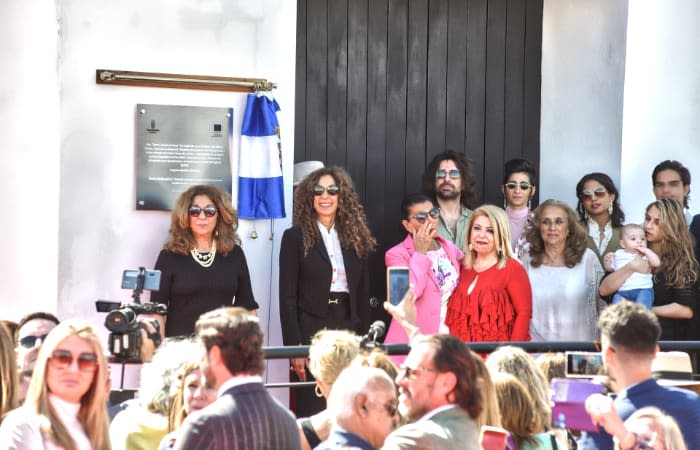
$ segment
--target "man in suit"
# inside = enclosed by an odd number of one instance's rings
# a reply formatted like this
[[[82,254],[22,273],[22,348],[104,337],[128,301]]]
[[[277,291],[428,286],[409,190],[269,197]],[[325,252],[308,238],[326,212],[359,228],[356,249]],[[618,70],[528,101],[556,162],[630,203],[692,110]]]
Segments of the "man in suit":
[[[218,390],[218,399],[207,407],[189,415],[183,424],[181,437],[176,441],[176,449],[230,450],[235,449],[247,450],[258,449],[300,449],[300,439],[294,416],[268,393],[263,384],[261,376],[264,370],[263,336],[258,319],[243,308],[230,307],[216,309],[201,316],[195,326],[198,339],[202,342],[206,353],[202,361],[202,371],[209,385]]]
[[[700,397],[692,391],[669,387],[660,386],[652,375],[652,363],[658,350],[658,341],[661,331],[658,320],[653,313],[640,304],[624,300],[605,309],[599,317],[603,362],[617,396],[613,403],[616,413],[624,421],[637,410],[646,406],[655,406],[674,418],[679,426],[689,449],[700,449]],[[612,450],[614,446],[612,437],[601,427],[597,433],[584,433],[579,448],[585,449]],[[598,397],[587,400],[587,408],[595,423],[606,425],[607,411],[599,407]],[[630,440],[635,438],[631,435],[623,437]]]
[[[411,342],[412,347],[397,377],[397,383],[399,387],[399,409],[410,422],[389,434],[384,443],[383,450],[406,449],[476,450],[480,449],[479,432],[475,421],[482,409],[482,397],[477,385],[477,369],[474,360],[465,344],[457,338],[449,335],[416,336]]]
[[[398,421],[396,391],[393,382],[386,372],[380,369],[371,367],[351,367],[343,370],[334,384],[328,399],[328,413],[333,425],[328,439],[314,449],[319,450],[329,450],[338,448],[360,450],[371,450],[381,448],[386,437],[396,426]]]

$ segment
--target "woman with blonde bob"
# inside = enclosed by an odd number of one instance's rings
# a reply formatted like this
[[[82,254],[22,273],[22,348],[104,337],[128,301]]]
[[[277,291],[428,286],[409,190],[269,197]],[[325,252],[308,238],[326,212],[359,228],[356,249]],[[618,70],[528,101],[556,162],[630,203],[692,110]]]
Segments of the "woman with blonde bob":
[[[0,321],[0,422],[1,424],[6,414],[17,407],[18,399],[18,376],[16,360],[15,347],[12,336],[6,326]]]
[[[107,364],[99,336],[92,326],[83,321],[69,320],[61,323],[48,334],[40,350],[24,405],[8,414],[0,427],[0,441],[5,449],[19,450],[23,449],[108,450],[110,446],[108,435],[108,417],[106,409],[107,391]]]
[[[502,209],[492,205],[483,205],[472,212],[467,233],[467,248],[458,284],[448,302],[445,323],[449,328],[451,334],[467,342],[490,341],[530,341],[529,328],[532,311],[532,292],[527,274],[513,254],[508,219]]]

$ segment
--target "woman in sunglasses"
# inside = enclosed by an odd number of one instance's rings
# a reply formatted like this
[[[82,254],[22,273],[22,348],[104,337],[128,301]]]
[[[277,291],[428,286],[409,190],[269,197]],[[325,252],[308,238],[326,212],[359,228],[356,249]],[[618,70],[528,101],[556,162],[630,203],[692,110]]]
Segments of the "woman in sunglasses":
[[[327,167],[311,172],[295,189],[293,226],[284,232],[281,244],[279,260],[279,296],[283,341],[285,345],[309,345],[314,334],[321,329],[350,329],[363,336],[370,325],[368,256],[376,248],[376,242],[367,224],[366,216],[349,174],[340,167]],[[325,407],[325,402],[315,396],[312,388],[294,389],[297,396],[296,413],[298,417],[311,416]],[[291,358],[291,370],[299,381],[313,380],[305,358]]]
[[[524,236],[525,229],[529,224],[531,213],[531,202],[536,190],[535,184],[536,172],[534,165],[525,159],[512,159],[505,163],[502,189],[504,196],[504,207],[510,226],[511,246],[516,257],[520,259],[529,247]]]
[[[584,175],[575,187],[578,200],[577,209],[581,225],[588,233],[587,247],[594,252],[602,265],[605,255],[621,248],[620,242],[621,238],[621,228],[625,219],[625,215],[619,204],[619,193],[614,183],[610,177],[603,173],[594,172]]]
[[[463,254],[456,245],[449,240],[439,235],[438,226],[440,210],[426,194],[419,193],[406,196],[401,203],[402,224],[408,234],[404,240],[386,252],[385,261],[387,267],[404,266],[409,268],[409,280],[416,298],[417,319],[415,324],[422,334],[448,333],[448,330],[444,322],[447,311],[447,303],[458,282],[460,269],[460,264]],[[398,321],[392,320],[385,340],[386,344],[408,343],[410,339]],[[394,362],[400,364],[405,357],[394,357]]]
[[[107,391],[107,363],[99,336],[92,326],[83,321],[69,320],[61,323],[49,333],[41,348],[24,405],[8,414],[0,427],[0,442],[5,449],[71,449],[82,450],[87,449],[99,450],[111,448],[108,433],[109,420],[106,409]]]
[[[168,305],[168,311],[164,334],[169,337],[193,334],[195,321],[204,313],[220,307],[233,305],[243,307],[254,313],[258,306],[254,298],[247,263],[237,234],[238,218],[228,193],[217,187],[208,185],[196,185],[181,194],[174,205],[168,238],[156,261],[155,268],[161,271],[160,289],[152,293],[150,300]]]

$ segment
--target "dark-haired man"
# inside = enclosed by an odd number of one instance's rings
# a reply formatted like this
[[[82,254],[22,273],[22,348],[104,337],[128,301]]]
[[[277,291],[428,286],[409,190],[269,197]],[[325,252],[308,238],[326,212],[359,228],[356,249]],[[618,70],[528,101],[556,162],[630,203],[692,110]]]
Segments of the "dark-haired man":
[[[476,450],[480,449],[479,438],[479,431],[475,421],[482,409],[482,397],[477,385],[477,369],[474,360],[465,344],[457,338],[449,335],[420,336],[413,340],[411,350],[403,364],[396,381],[399,388],[399,411],[411,422],[388,434],[382,449],[411,449]]]
[[[271,396],[264,387],[261,376],[264,370],[263,335],[258,319],[243,308],[229,307],[214,310],[202,315],[195,325],[197,338],[202,342],[206,353],[201,364],[208,385],[218,390],[218,399],[206,408],[189,415],[183,425],[182,435],[176,442],[176,449],[234,449],[299,449],[301,444],[298,429],[293,414]]]
[[[624,300],[607,308],[601,314],[598,324],[601,332],[601,339],[603,362],[617,396],[614,402],[614,408],[621,419],[625,420],[637,410],[646,406],[655,406],[674,418],[679,425],[689,449],[700,449],[700,399],[697,394],[688,390],[660,386],[652,375],[652,362],[656,355],[661,329],[657,317],[642,305]],[[614,449],[612,437],[601,428],[598,433],[584,433],[579,449]],[[603,417],[597,418],[595,409],[592,413],[593,421],[601,421]]]
[[[17,325],[15,335],[17,362],[18,369],[20,377],[19,396],[20,401],[24,400],[29,383],[37,358],[39,350],[48,333],[59,323],[59,319],[55,315],[45,312],[33,312],[21,318]]]
[[[422,179],[422,191],[436,202],[440,209],[440,218],[438,222],[438,231],[441,236],[455,244],[460,250],[465,251],[465,239],[472,210],[476,205],[476,182],[473,173],[473,163],[465,154],[449,150],[435,156],[427,168]]]

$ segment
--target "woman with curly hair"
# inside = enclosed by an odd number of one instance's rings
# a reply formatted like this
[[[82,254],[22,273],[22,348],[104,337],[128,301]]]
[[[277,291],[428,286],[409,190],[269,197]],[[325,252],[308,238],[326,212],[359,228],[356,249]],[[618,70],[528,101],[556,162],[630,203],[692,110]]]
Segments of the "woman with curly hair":
[[[682,205],[674,199],[661,199],[653,202],[647,206],[643,226],[648,247],[658,255],[661,263],[659,267],[651,269],[648,260],[638,256],[617,271],[607,276],[600,285],[600,295],[609,295],[617,291],[627,278],[635,272],[647,272],[652,269],[654,285],[654,300],[652,310],[658,317],[662,328],[661,340],[692,340],[698,338],[698,300],[700,293],[698,263],[693,253],[693,241],[685,221]]]
[[[603,269],[595,253],[586,247],[588,235],[579,223],[575,212],[565,203],[550,199],[541,204],[534,212],[532,227],[526,232],[526,238],[531,247],[523,262],[532,286],[532,318],[530,324],[530,331],[533,341],[556,341],[567,340],[574,341],[593,340],[596,336],[596,325],[599,311],[602,307],[602,300],[599,296],[598,289],[603,273]]]
[[[577,210],[581,224],[588,233],[587,247],[594,251],[602,265],[604,256],[621,248],[621,228],[625,219],[625,215],[620,206],[618,190],[610,177],[603,173],[595,172],[584,175],[576,185],[576,194],[578,199]]]
[[[340,167],[326,167],[312,172],[296,187],[294,205],[293,226],[284,232],[280,251],[279,300],[284,345],[309,345],[313,335],[322,328],[353,330],[359,334],[364,334],[369,326],[369,284],[368,255],[376,248],[376,242],[369,229],[364,211],[349,174]],[[323,402],[297,401],[296,412],[298,417],[310,416],[324,407]],[[292,370],[297,378],[302,381],[313,378],[306,366],[305,358],[292,358]],[[308,389],[307,400],[313,399],[313,390]]]
[[[40,349],[24,405],[8,414],[0,427],[0,440],[4,449],[20,450],[24,449],[107,450],[111,448],[108,432],[109,421],[106,408],[107,395],[107,363],[99,336],[92,326],[83,321],[69,320],[57,325],[47,336]]]
[[[254,312],[258,307],[253,295],[248,266],[237,234],[238,218],[228,193],[215,186],[199,185],[189,188],[179,196],[172,211],[171,225],[168,237],[154,267],[161,272],[160,290],[152,293],[151,300],[168,305],[168,313],[165,325],[165,336],[193,335],[195,321],[204,313],[222,306],[240,306]]]

